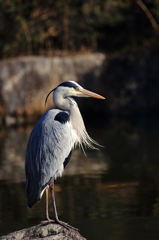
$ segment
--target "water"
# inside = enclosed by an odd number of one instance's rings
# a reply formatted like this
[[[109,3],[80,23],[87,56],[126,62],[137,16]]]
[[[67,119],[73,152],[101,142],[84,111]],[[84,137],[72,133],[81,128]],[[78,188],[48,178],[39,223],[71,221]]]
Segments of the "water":
[[[63,177],[57,180],[55,188],[55,193],[59,218],[80,229],[80,233],[89,240],[114,240],[118,239],[123,240],[159,240],[159,123],[158,119],[141,117],[127,120],[119,119],[111,119],[103,129],[88,129],[89,134],[105,147],[98,151],[87,151],[87,159],[83,154],[76,150],[73,155],[70,163],[66,169]],[[32,126],[25,128],[19,128],[1,129],[0,134],[0,232],[0,236],[26,227],[38,224],[43,219],[45,214],[44,210],[45,201],[44,196],[41,201],[28,210],[26,206],[24,166],[24,160],[26,145]],[[49,209],[51,218],[53,218],[52,206],[50,201]]]

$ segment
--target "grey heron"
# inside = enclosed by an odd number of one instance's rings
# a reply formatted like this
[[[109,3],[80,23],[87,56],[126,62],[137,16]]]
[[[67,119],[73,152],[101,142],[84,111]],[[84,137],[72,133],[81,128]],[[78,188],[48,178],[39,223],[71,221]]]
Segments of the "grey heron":
[[[55,217],[55,222],[69,229],[69,225],[59,220],[56,207],[54,192],[54,181],[57,177],[61,176],[64,169],[70,160],[72,151],[76,145],[80,145],[83,149],[83,145],[93,149],[98,145],[87,133],[83,120],[76,102],[72,97],[92,97],[101,99],[105,99],[105,98],[97,94],[87,90],[82,87],[74,81],[68,81],[60,84],[54,89],[50,91],[46,98],[46,102],[49,95],[53,92],[53,101],[56,107],[45,112],[38,121],[32,131],[27,146],[25,162],[26,184],[26,189],[28,201],[28,207],[31,208],[35,203],[41,199],[45,190],[46,193],[46,221],[50,222],[53,221],[49,218],[48,207],[48,194],[49,188],[51,193]]]

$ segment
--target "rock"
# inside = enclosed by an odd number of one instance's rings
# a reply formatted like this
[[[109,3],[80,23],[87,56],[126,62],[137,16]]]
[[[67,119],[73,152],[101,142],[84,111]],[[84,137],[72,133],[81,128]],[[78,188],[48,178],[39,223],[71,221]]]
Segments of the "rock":
[[[52,58],[40,57],[23,57],[16,59],[6,60],[0,62],[0,117],[1,123],[5,121],[8,125],[16,123],[21,125],[23,121],[30,122],[35,120],[35,116],[39,116],[50,107],[54,106],[53,105],[50,97],[47,104],[47,108],[44,106],[45,98],[48,92],[63,81],[73,80],[76,81],[82,81],[83,77],[87,74],[91,72],[97,78],[101,70],[101,68],[105,58],[104,54],[96,53],[98,54],[93,54],[70,57],[56,57]]]
[[[17,240],[22,239],[27,240],[32,239],[32,240],[36,239],[53,240],[86,240],[85,238],[80,235],[78,231],[72,230],[68,230],[65,228],[57,224],[53,224],[49,223],[51,224],[40,224],[29,228],[23,229],[19,231],[14,232],[4,236],[0,237],[0,240],[13,240],[13,239]]]

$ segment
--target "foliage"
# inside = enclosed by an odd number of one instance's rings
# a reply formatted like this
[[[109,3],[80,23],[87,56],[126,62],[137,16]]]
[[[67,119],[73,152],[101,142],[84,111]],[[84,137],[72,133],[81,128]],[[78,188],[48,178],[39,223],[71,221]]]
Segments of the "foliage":
[[[71,52],[87,50],[92,51],[117,52],[121,51],[126,52],[150,51],[159,46],[158,35],[158,30],[152,28],[151,21],[147,15],[135,0],[44,0],[46,1],[38,0],[0,0],[0,54],[1,58],[27,54],[27,55],[36,54],[57,54],[58,51],[67,51]],[[152,15],[155,20],[159,22],[159,5],[158,0],[144,0],[143,4]]]

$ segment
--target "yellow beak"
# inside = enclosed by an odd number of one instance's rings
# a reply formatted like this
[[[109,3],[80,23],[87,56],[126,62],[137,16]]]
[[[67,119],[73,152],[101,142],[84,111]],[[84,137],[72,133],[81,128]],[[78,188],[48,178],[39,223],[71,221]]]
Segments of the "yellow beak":
[[[87,97],[91,97],[100,99],[104,99],[106,98],[93,92],[89,91],[85,89],[83,89],[79,91],[81,92],[83,96]]]

